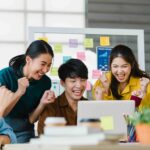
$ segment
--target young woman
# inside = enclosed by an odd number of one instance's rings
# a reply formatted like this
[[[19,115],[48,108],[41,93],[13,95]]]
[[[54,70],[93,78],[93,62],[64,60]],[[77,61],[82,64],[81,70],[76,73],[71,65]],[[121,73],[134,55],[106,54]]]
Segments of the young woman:
[[[17,137],[17,142],[20,143],[28,142],[29,140],[35,136],[34,133],[34,125],[31,119],[31,121],[30,122],[30,118],[32,115],[37,116],[41,113],[47,103],[51,103],[53,101],[50,101],[51,97],[53,97],[53,92],[52,95],[50,91],[51,85],[51,80],[45,75],[50,69],[54,55],[51,46],[46,42],[41,40],[37,40],[37,41],[32,42],[27,49],[25,54],[17,56],[11,59],[9,63],[9,67],[5,68],[0,71],[0,81],[1,85],[3,85],[8,89],[13,92],[13,96],[10,104],[6,110],[4,114],[6,123],[12,127]]]
[[[117,45],[117,46],[113,48],[110,57],[110,72],[104,73],[102,75],[96,82],[94,86],[93,87],[93,95],[95,99],[100,100],[102,99],[107,100],[129,100],[131,99],[131,95],[133,94],[142,98],[142,100],[139,107],[148,106],[150,107],[150,100],[149,102],[150,96],[150,88],[149,79],[150,79],[149,75],[145,72],[139,69],[139,67],[134,55],[131,49],[128,47],[124,45]]]

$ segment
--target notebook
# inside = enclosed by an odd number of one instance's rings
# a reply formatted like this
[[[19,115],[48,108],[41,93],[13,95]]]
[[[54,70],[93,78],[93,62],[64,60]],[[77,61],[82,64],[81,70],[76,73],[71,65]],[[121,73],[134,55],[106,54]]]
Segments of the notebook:
[[[100,100],[98,101],[91,100],[87,101],[79,101],[78,104],[77,121],[79,125],[81,119],[86,118],[100,118],[101,120],[101,126],[104,130],[106,133],[115,134],[123,134],[127,135],[127,124],[123,116],[125,114],[131,115],[134,113],[135,109],[135,102],[130,100],[106,100]]]

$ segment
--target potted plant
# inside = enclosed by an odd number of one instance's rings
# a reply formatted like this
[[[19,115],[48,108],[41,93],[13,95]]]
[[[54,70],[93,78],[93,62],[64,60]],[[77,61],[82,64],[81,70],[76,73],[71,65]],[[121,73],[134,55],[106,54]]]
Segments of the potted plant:
[[[137,111],[133,114],[135,115],[129,117],[130,123],[131,123],[135,126],[136,130],[136,133],[138,141],[143,144],[150,144],[150,108],[144,108],[139,111]]]

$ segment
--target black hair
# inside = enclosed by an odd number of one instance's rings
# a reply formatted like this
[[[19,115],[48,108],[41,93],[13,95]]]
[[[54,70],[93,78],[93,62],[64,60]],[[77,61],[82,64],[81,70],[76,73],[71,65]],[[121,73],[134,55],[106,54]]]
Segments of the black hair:
[[[38,57],[39,55],[47,53],[51,55],[53,58],[54,56],[54,54],[51,46],[46,42],[42,40],[35,40],[37,41],[33,41],[29,46],[27,49],[25,54],[19,55],[12,58],[9,62],[9,66],[11,66],[15,72],[15,73],[19,72],[17,71],[20,70],[20,66],[25,65],[26,63],[26,56],[28,56],[33,59]]]
[[[145,77],[150,79],[149,75],[144,71],[143,71],[140,69],[136,59],[131,49],[128,47],[124,45],[118,45],[114,47],[111,52],[110,57],[110,69],[111,67],[112,61],[117,57],[121,57],[127,62],[131,65],[131,71],[130,76],[137,77],[142,78],[140,77]],[[117,88],[118,90],[119,83],[116,78],[115,78],[113,74],[112,73],[111,79],[110,88],[114,97],[118,99],[120,99],[122,96],[119,94]]]
[[[84,79],[88,79],[88,70],[86,66],[81,60],[77,59],[71,59],[69,60],[65,63],[60,66],[58,70],[58,74],[60,79],[63,81],[66,81],[64,80],[68,77],[72,78],[79,77]]]

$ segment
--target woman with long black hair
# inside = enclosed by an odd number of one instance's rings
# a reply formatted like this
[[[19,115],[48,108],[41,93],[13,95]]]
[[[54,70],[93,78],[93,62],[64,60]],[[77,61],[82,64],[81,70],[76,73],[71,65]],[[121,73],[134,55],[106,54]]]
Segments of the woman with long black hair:
[[[150,86],[149,81],[150,77],[149,76],[146,72],[141,70],[139,67],[135,57],[131,49],[128,47],[124,45],[116,45],[112,50],[110,56],[110,71],[106,73],[103,73],[101,77],[97,80],[93,87],[93,95],[94,99],[101,100],[130,100],[133,93],[136,96],[141,98],[142,100],[139,106],[140,107],[149,106],[150,108],[150,100],[149,102],[150,96]]]
[[[34,118],[39,116],[39,115],[42,111],[47,103],[52,103],[49,100],[50,97],[53,97],[53,93],[49,90],[51,87],[51,80],[46,74],[50,69],[54,55],[51,46],[46,42],[42,40],[36,40],[31,43],[27,49],[25,53],[25,54],[17,56],[11,59],[9,63],[9,67],[5,68],[0,71],[0,83],[13,93],[13,94],[10,105],[7,109],[4,114],[6,123],[13,128],[17,138],[17,142],[20,143],[29,142],[30,138],[34,138],[34,122],[32,122],[32,115],[34,115]]]

